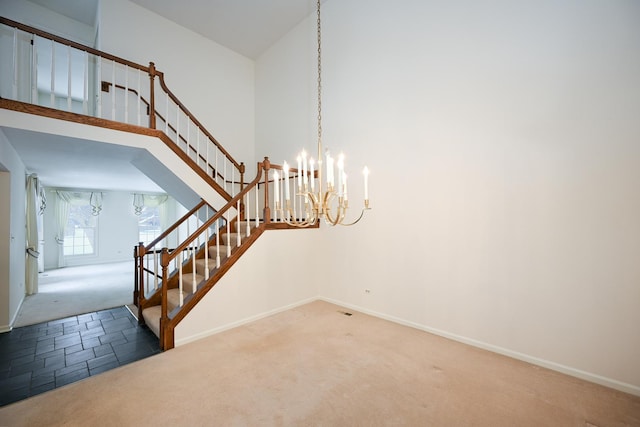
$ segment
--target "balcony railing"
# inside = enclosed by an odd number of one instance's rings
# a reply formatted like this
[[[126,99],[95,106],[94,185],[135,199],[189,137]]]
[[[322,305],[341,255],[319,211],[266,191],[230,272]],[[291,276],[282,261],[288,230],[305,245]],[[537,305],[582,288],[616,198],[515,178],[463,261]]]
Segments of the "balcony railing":
[[[162,131],[179,150],[218,185],[230,199],[242,189],[244,176],[244,165],[236,161],[168,88],[164,80],[164,74],[151,63],[147,67],[8,19],[0,16],[0,98],[111,121]]]

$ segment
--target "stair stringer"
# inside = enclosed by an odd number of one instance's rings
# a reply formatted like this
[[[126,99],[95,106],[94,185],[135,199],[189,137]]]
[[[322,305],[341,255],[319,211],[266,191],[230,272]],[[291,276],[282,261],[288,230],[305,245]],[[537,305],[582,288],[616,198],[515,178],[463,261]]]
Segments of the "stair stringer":
[[[164,351],[175,347],[174,334],[175,328],[204,297],[248,250],[265,231],[266,225],[263,224],[258,227],[253,229],[251,235],[242,240],[242,244],[234,249],[230,257],[224,260],[220,267],[213,272],[209,279],[198,285],[196,292],[187,296],[182,306],[175,309],[170,313],[168,322],[164,325],[160,325],[160,331],[161,346]]]

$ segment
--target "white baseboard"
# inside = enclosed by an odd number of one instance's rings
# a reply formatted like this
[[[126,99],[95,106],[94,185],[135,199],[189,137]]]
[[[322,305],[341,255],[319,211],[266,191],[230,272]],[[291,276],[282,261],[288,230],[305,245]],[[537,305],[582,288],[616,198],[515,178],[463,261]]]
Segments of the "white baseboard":
[[[637,396],[640,396],[640,386],[633,385],[609,378],[539,358],[490,344],[462,336],[450,333],[381,313],[376,312],[365,308],[324,297],[319,297],[318,299],[376,317],[406,326],[407,326],[479,348],[503,355],[565,374]]]
[[[319,298],[312,297],[281,307],[255,315],[221,326],[207,330],[197,334],[184,338],[175,340],[175,345],[176,347],[193,342],[212,335],[255,321],[278,313],[304,305],[317,300]]]

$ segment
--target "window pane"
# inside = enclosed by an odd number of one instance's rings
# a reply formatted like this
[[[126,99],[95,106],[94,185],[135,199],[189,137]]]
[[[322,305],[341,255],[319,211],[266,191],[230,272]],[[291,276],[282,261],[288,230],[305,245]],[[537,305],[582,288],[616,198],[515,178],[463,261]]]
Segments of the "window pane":
[[[65,256],[91,255],[95,254],[96,231],[97,217],[91,214],[93,210],[89,204],[80,206],[70,206],[69,213],[69,217],[65,231],[65,236],[63,250]]]
[[[144,246],[148,244],[161,234],[160,216],[159,211],[160,211],[159,207],[148,207],[144,206],[139,217],[139,242],[143,242]]]

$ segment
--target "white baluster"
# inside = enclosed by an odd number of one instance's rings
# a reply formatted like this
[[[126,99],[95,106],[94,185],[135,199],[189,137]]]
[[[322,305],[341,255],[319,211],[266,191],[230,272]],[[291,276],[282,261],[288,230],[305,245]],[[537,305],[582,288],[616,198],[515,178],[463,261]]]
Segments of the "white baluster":
[[[51,108],[55,108],[55,44],[52,40],[51,45],[52,56],[51,65],[51,83],[50,100],[50,104]]]
[[[240,221],[241,217],[240,204],[240,200],[238,200],[237,203],[236,227],[237,229],[237,246],[239,247],[241,244],[241,223]]]
[[[227,162],[226,155],[224,159],[223,158],[224,166],[224,174],[222,178],[223,180],[224,186],[224,190],[227,191]]]
[[[190,147],[191,142],[190,138],[191,138],[190,134],[190,130],[192,126],[192,123],[189,117],[185,114],[185,118],[187,122],[187,146]],[[198,152],[198,148],[196,143],[196,151],[195,149],[196,155],[196,165],[199,165]]]
[[[207,175],[209,174],[209,143],[208,145],[207,140],[205,137],[205,164]],[[215,176],[214,179],[215,181]]]
[[[199,246],[199,235],[197,239],[194,243],[195,247],[192,251],[191,257],[192,261],[192,293],[195,294],[196,290],[196,250]]]
[[[218,174],[219,176],[218,170],[219,172],[218,165],[218,151],[217,147],[213,147],[215,148],[215,165],[214,180],[217,184],[218,180]]]
[[[231,235],[230,232],[230,214],[229,210],[227,214],[226,223],[227,239],[229,239]],[[229,241],[227,242],[225,242],[227,247],[227,256],[228,258],[231,254],[231,242]]]
[[[196,127],[196,163],[199,167],[200,165],[200,133],[199,128]]]
[[[165,118],[165,133],[168,137],[169,135],[169,96],[170,95],[166,94],[166,99]]]
[[[179,306],[183,306],[183,251],[181,251],[179,255],[179,264],[178,268],[179,272]]]
[[[31,68],[32,72],[31,91],[31,103],[37,105],[39,104],[37,86],[38,57],[37,54],[37,38],[34,36],[32,36],[32,61]]]
[[[215,223],[216,230],[215,228],[216,244],[216,268],[219,268],[221,263],[220,254],[220,241],[219,236],[220,234],[219,223],[217,220]]]
[[[154,290],[157,290],[159,286],[159,259],[158,254],[156,249],[154,247],[153,251],[154,263]]]
[[[137,70],[138,81],[137,84],[137,125],[140,126],[141,124],[141,93],[142,89],[141,84],[141,74],[140,70]]]
[[[72,89],[72,67],[71,50],[71,46],[67,46],[67,56],[68,62],[67,66],[68,70],[67,101],[67,111],[72,111],[72,99],[71,95]]]
[[[124,100],[125,104],[124,123],[128,123],[129,121],[128,108],[129,101],[128,103],[129,95],[129,71],[128,66],[129,65],[125,64],[125,70],[124,68],[125,75],[125,79]]]
[[[180,109],[179,105],[176,104],[176,143],[178,146],[179,148],[180,144],[180,123],[179,119]]]
[[[250,210],[249,205],[249,193],[248,191],[245,195],[245,205],[246,203],[245,210],[246,232],[247,238],[250,234],[250,227],[249,210]]]
[[[210,279],[209,278],[209,227],[207,227],[205,231],[204,257],[205,279],[206,280]],[[207,220],[208,218],[208,208],[207,206]]]
[[[259,194],[258,187],[256,184],[255,191],[256,196],[255,205],[256,209],[255,214],[256,214],[255,221],[255,227],[257,228],[259,225]]]
[[[116,90],[116,81],[115,77],[116,73],[115,74],[116,65],[115,60],[112,60],[112,65],[111,88],[111,99],[112,103],[111,108],[111,120],[116,120],[116,98],[115,94]]]
[[[17,101],[18,95],[18,52],[17,54],[18,49],[17,40],[18,40],[17,35],[17,28],[13,28],[13,56],[12,58],[13,62],[13,66],[12,99]]]
[[[82,100],[83,108],[83,114],[88,116],[88,83],[89,85],[88,73],[89,65],[88,67],[89,55],[85,50],[83,57],[84,61],[83,62],[83,102]]]
[[[102,118],[102,96],[103,98],[102,91],[102,58],[98,56],[96,58],[97,77],[96,86],[96,117]]]

